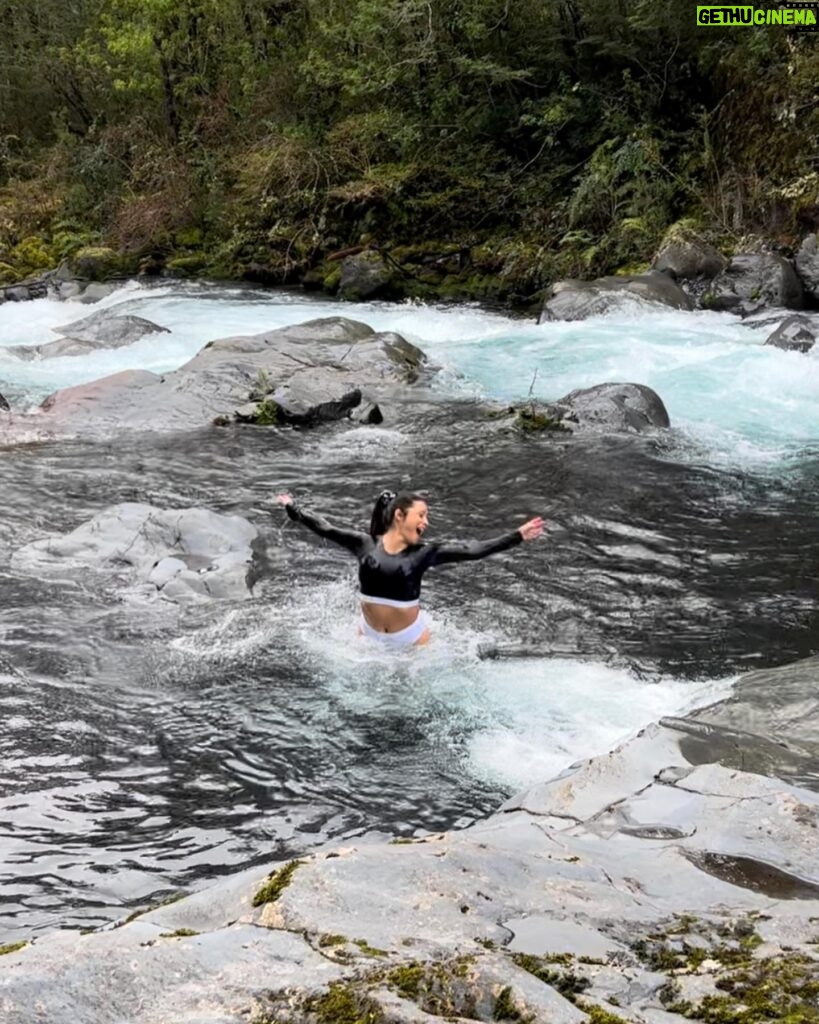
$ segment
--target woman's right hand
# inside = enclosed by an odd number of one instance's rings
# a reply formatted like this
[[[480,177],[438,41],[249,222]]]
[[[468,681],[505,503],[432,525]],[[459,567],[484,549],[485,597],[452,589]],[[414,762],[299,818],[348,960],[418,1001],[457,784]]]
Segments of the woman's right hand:
[[[283,506],[287,506],[293,504],[293,500],[292,496],[288,493],[283,493],[278,495],[276,500],[279,504]]]

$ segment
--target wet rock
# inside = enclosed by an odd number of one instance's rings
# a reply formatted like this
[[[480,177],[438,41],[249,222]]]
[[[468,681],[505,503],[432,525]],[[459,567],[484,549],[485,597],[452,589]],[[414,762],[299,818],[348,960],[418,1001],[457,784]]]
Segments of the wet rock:
[[[802,282],[806,293],[810,296],[814,303],[819,304],[819,239],[815,233],[804,239],[795,258],[796,271]]]
[[[24,345],[8,346],[6,351],[18,358],[27,361],[73,356],[85,355],[104,346],[100,343],[69,338],[62,338],[54,341],[38,345]]]
[[[342,263],[338,297],[353,301],[360,301],[376,297],[386,291],[394,275],[394,271],[377,253],[364,253],[346,257]]]
[[[774,306],[792,309],[803,309],[804,297],[802,285],[791,263],[778,255],[767,253],[746,253],[735,255],[730,261],[726,269],[715,278],[701,300],[704,308],[735,313],[744,316],[751,314],[766,306]]]
[[[784,320],[767,338],[765,344],[786,350],[807,353],[813,346],[817,337],[814,324],[804,316],[792,316]]]
[[[662,1021],[681,994],[697,1002],[714,992],[730,993],[735,979],[797,955],[807,971],[816,972],[815,919],[818,914],[814,816],[819,817],[819,796],[786,783],[711,763],[693,765],[684,754],[685,733],[655,724],[610,754],[579,763],[559,776],[516,797],[490,818],[465,829],[394,844],[374,836],[340,842],[292,862],[246,871],[186,900],[145,913],[135,921],[78,938],[62,933],[38,938],[34,944],[0,958],[0,985],[5,1024],[36,1024],[43,1019],[110,1023],[110,1006],[132,1024],[160,1024],[172,1004],[175,1021],[275,1019],[283,1024],[375,1017],[379,1011],[392,1021],[534,1019],[579,1024],[594,1005],[629,1020]],[[807,886],[789,900],[767,875],[751,887],[722,868],[762,864],[804,881]],[[643,838],[629,827],[650,824],[680,833],[672,841]]]
[[[592,281],[569,280],[558,282],[552,286],[540,314],[539,323],[555,320],[580,320],[609,312],[640,300],[677,309],[687,310],[693,308],[693,302],[668,275],[655,271],[643,274],[600,278]]]
[[[703,239],[692,229],[675,225],[668,232],[662,242],[652,263],[652,269],[661,272],[671,272],[675,280],[693,281],[703,279],[712,279],[725,268],[727,261],[717,250]]]
[[[384,417],[378,405],[373,402],[367,402],[351,410],[350,417],[354,422],[364,425],[379,425],[384,422]]]
[[[136,596],[162,598],[177,603],[225,598],[244,598],[250,595],[248,580],[257,533],[254,527],[241,517],[219,515],[204,509],[164,510],[137,503],[124,503],[106,510],[67,535],[49,537],[26,546],[11,556],[16,570],[41,575],[75,575],[82,570],[92,569],[125,583]]]
[[[143,318],[131,315],[119,315],[111,310],[102,310],[82,319],[51,329],[56,333],[68,338],[80,341],[97,343],[105,347],[116,348],[129,345],[147,335],[158,333],[171,333],[168,329]]]
[[[311,424],[344,417],[363,400],[378,405],[382,413],[386,402],[405,396],[407,385],[419,380],[427,364],[423,352],[390,331],[378,335],[368,325],[340,318],[329,318],[255,335],[224,338],[208,343],[196,356],[178,370],[160,376],[144,371],[129,371],[54,393],[43,404],[44,414],[26,424],[31,431],[92,434],[119,428],[163,430],[189,430],[223,421],[236,410],[255,415],[253,422]],[[81,335],[87,339],[107,330],[105,320],[88,325]],[[250,401],[259,405],[257,410],[245,409]],[[79,333],[77,325],[68,325],[74,335]]]
[[[86,286],[80,288],[79,301],[83,304],[93,304],[100,301],[114,293],[120,286],[120,282],[107,281],[103,282],[93,281]]]
[[[667,411],[660,397],[648,386],[630,383],[608,383],[574,391],[549,406],[566,429],[590,428],[610,432],[625,431],[642,433],[647,430],[669,427],[670,423]]]

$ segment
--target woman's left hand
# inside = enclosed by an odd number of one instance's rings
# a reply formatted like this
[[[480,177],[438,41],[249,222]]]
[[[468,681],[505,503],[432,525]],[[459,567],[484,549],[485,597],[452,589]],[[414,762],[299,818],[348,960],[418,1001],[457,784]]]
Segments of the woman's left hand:
[[[518,528],[521,535],[524,541],[531,541],[538,537],[542,534],[544,527],[544,520],[538,516],[528,521]]]

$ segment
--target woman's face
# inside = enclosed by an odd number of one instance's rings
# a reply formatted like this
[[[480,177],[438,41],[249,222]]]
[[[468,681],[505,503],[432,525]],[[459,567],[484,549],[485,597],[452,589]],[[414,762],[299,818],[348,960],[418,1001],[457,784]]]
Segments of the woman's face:
[[[420,542],[428,524],[428,507],[425,501],[415,501],[404,514],[399,508],[395,514],[395,523],[403,540],[408,544],[415,544]]]

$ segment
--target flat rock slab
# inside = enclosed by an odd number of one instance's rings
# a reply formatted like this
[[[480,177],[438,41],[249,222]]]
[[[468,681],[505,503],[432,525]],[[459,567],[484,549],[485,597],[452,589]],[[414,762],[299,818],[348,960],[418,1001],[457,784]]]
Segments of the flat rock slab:
[[[138,503],[124,503],[109,508],[68,534],[49,537],[30,544],[13,554],[11,561],[15,570],[40,575],[75,573],[91,568],[124,582],[131,592],[146,597],[159,597],[177,603],[226,598],[240,599],[249,596],[248,578],[258,531],[248,522],[239,516],[223,516],[204,509],[165,510]]]

